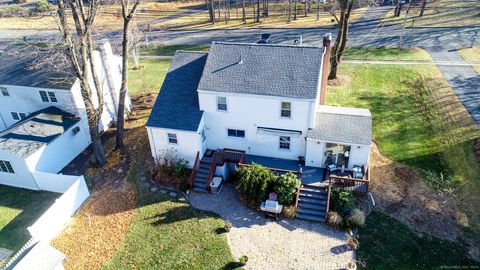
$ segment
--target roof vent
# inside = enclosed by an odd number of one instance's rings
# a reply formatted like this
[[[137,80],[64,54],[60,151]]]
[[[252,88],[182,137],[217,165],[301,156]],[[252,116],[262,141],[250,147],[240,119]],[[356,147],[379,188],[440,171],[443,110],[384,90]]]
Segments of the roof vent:
[[[244,60],[243,62],[243,59],[241,55],[238,62],[238,64],[243,64]]]

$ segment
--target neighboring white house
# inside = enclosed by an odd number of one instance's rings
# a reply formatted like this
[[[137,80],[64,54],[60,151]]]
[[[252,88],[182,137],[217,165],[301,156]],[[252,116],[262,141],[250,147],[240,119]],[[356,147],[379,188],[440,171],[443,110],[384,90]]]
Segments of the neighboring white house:
[[[57,173],[85,149],[91,142],[84,101],[81,95],[79,80],[70,72],[67,66],[64,72],[57,67],[44,66],[40,68],[31,67],[38,57],[21,50],[7,50],[0,58],[0,184],[4,184],[33,189],[40,189],[35,180],[35,172]],[[116,120],[121,79],[121,57],[113,55],[109,42],[105,42],[100,45],[100,50],[95,52],[96,61],[98,70],[96,72],[103,85],[104,106],[99,131],[104,132]],[[130,110],[130,101],[127,94],[126,109]],[[98,100],[94,99],[94,105],[98,107]],[[94,91],[93,82],[90,82]]]
[[[361,109],[325,106],[328,55],[330,50],[330,36],[325,36],[324,41],[324,48],[311,46],[297,45],[254,44],[214,42],[208,53],[178,51],[175,55],[148,121],[146,125],[153,157],[157,159],[166,152],[172,151],[180,158],[186,159],[192,167],[198,150],[202,157],[206,149],[215,149],[231,148],[245,151],[247,155],[261,156],[291,160],[305,160],[305,165],[313,167],[325,167],[332,164],[349,169],[356,165],[367,166],[372,143],[372,119],[368,109]]]

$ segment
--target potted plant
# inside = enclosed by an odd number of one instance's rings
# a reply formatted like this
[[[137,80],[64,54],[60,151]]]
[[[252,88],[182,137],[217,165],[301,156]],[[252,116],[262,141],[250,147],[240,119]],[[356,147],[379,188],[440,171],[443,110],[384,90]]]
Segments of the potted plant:
[[[357,267],[356,263],[352,261],[348,261],[345,267],[346,270],[356,270],[357,268]]]
[[[347,241],[348,246],[353,250],[356,250],[358,248],[359,244],[359,240],[354,236],[350,236]]]

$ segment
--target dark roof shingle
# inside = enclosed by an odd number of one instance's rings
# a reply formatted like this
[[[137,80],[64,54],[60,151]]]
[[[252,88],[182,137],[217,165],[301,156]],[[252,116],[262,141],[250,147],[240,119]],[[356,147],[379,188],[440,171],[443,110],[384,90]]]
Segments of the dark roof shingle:
[[[38,67],[34,68],[36,60],[44,54],[48,54],[48,51],[37,54],[31,54],[24,50],[22,50],[15,53],[6,52],[0,56],[0,85],[11,85],[31,87],[46,88],[65,90],[70,90],[77,79],[68,67],[65,67],[65,70],[59,70],[59,66],[55,67],[53,62],[51,67],[46,64],[42,67]]]
[[[0,148],[22,158],[26,158],[37,151],[43,146],[48,144],[64,133],[81,119],[72,114],[66,112],[56,107],[52,106],[33,113],[23,120],[17,123],[0,133]]]
[[[315,127],[307,132],[307,138],[319,140],[339,143],[363,145],[371,145],[372,141],[372,119],[370,111],[367,109],[341,107],[327,106],[320,106],[316,113]]]
[[[173,59],[169,70],[166,76],[148,120],[146,126],[191,131],[197,131],[203,113],[199,108],[198,95],[196,91],[207,57],[208,53],[177,51]]]
[[[319,85],[323,49],[319,47],[307,46],[293,46],[269,44],[254,44],[213,42],[209,54],[199,85],[197,90],[234,93],[312,99],[316,98]]]

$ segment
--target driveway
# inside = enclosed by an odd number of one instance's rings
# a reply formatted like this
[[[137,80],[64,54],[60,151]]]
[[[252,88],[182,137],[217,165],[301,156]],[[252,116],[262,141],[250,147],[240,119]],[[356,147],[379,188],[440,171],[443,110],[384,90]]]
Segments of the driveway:
[[[237,191],[232,183],[226,183],[219,194],[193,193],[190,197],[191,204],[196,208],[217,213],[232,223],[233,227],[227,235],[232,254],[236,259],[245,254],[249,258],[246,269],[342,269],[348,260],[355,259],[354,251],[346,251],[346,240],[348,236],[346,232],[332,229],[323,224],[299,220],[288,220],[284,219],[276,221],[265,219],[262,214],[251,210],[240,203]]]

